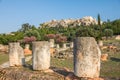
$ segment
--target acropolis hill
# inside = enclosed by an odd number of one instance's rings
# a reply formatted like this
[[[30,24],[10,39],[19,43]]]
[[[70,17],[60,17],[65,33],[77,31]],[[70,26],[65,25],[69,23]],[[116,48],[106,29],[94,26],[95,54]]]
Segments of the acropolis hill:
[[[82,25],[83,26],[95,25],[98,24],[97,20],[94,18],[90,16],[86,16],[80,19],[68,19],[56,20],[52,20],[48,22],[46,22],[40,25],[43,27],[74,27]]]

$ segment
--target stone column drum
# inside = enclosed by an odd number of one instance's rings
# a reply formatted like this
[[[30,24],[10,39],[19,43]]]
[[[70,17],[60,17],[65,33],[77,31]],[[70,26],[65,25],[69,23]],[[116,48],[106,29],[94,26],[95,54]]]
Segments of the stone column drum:
[[[30,47],[30,45],[29,44],[25,44],[25,49],[29,49]]]
[[[63,43],[63,48],[67,48],[66,43]]]
[[[18,66],[25,65],[25,60],[24,53],[23,49],[18,42],[13,42],[15,43],[9,43],[9,65],[12,66]]]
[[[94,38],[90,37],[77,37],[74,42],[74,74],[79,77],[85,77],[94,78],[99,77],[100,69],[100,62],[101,52],[97,44],[97,43]]]
[[[103,41],[102,40],[98,41],[99,48],[100,47],[104,46],[103,45]]]
[[[73,42],[70,42],[70,48],[73,48],[74,44],[73,46]]]
[[[59,49],[60,48],[59,44],[56,44],[56,48]]]
[[[49,41],[50,43],[50,47],[53,48],[54,47],[54,43],[55,43],[54,39],[50,39]]]
[[[44,70],[49,69],[50,65],[50,46],[49,42],[45,41],[37,41],[39,42],[35,42],[31,43],[33,44],[32,48],[33,52],[33,62],[32,67],[33,65],[33,70]]]

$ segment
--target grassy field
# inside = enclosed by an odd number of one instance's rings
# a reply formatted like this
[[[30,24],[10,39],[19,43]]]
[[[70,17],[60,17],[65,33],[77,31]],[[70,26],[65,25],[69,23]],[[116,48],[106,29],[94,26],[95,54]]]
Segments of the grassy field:
[[[115,51],[109,50],[103,50],[102,53],[107,53],[109,55],[108,60],[104,62],[102,60],[101,63],[101,69],[100,76],[103,77],[116,77],[114,78],[119,77],[120,79],[120,51],[114,52]],[[55,66],[56,67],[61,68],[65,67],[71,70],[73,70],[73,59],[70,59],[60,60],[56,58],[52,58],[51,61],[51,66]],[[109,45],[113,45],[111,44],[115,45],[114,44],[118,46],[116,47],[120,50],[120,40],[108,40],[103,42],[105,43],[103,44]]]
[[[103,53],[107,53],[108,55],[108,61],[102,62],[101,63],[101,76],[104,77],[120,77],[120,40],[108,40],[103,42],[105,43],[103,44],[110,45],[117,46],[117,50],[119,51],[108,50],[108,49],[101,52]]]
[[[0,53],[0,64],[4,63],[4,62],[8,61],[8,54],[2,53]]]
[[[115,54],[117,55],[111,56],[109,57],[108,61],[102,62],[101,63],[101,69],[100,76],[103,77],[116,77],[114,78],[119,77],[120,79],[120,54]],[[57,67],[60,68],[64,68],[65,67],[71,70],[73,70],[73,60],[72,59],[60,60],[56,58],[52,58],[51,62],[51,66]]]
[[[104,62],[102,60],[101,63],[101,69],[100,76],[103,77],[114,77],[112,78],[116,77],[114,78],[119,77],[120,79],[120,51],[114,52],[115,51],[105,50],[101,52],[103,53],[107,53],[109,55],[108,60]],[[63,59],[62,60],[57,58],[51,58],[51,67],[64,68],[65,67],[71,70],[72,72],[73,70],[73,58]],[[8,61],[8,54],[0,54],[0,64],[4,63],[2,62]],[[109,41],[111,40],[107,41],[104,41],[105,44],[112,44],[110,43],[115,44],[117,44],[117,48],[120,49],[120,41],[115,41],[117,40],[113,41]],[[31,64],[31,61],[28,63]]]
[[[61,59],[63,60],[56,58],[51,58],[51,65],[52,67],[63,68],[65,67],[69,69],[69,70],[73,70],[73,58],[65,59]]]

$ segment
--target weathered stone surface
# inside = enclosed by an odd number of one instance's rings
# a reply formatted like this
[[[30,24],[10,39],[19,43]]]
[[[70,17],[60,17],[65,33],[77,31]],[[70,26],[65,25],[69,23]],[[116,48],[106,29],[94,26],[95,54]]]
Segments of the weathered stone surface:
[[[8,52],[8,45],[4,45],[0,44],[0,52]]]
[[[70,70],[66,67],[62,68],[65,70],[63,71],[70,72]]]
[[[85,16],[85,17],[78,19],[68,19],[56,20],[52,20],[49,22],[42,23],[44,24],[40,26],[40,28],[43,27],[47,27],[45,26],[50,27],[69,27],[67,26],[72,27],[74,27],[82,25],[84,26],[88,26],[92,24],[93,25],[94,25],[98,24],[96,19],[90,16]],[[101,23],[102,25],[102,20]],[[72,24],[71,26],[69,25]]]
[[[74,74],[73,73],[70,73],[65,77],[65,80],[76,80],[74,79]],[[77,79],[76,79],[77,80]]]
[[[120,35],[118,35],[114,38],[117,40],[120,40]]]
[[[25,55],[29,55],[33,53],[32,52],[30,49],[24,49],[24,53]]]
[[[18,66],[26,64],[25,63],[24,52],[22,47],[19,46],[21,45],[17,42],[13,42],[15,43],[9,43],[9,60],[10,66]]]
[[[47,69],[43,71],[46,73],[51,73],[55,72],[51,69]]]
[[[102,78],[88,78],[90,79],[86,79],[89,80],[106,80]]]
[[[55,48],[50,48],[50,53],[52,57],[55,55]]]
[[[108,55],[109,54],[101,54],[101,60],[103,61],[107,61]]]
[[[98,41],[98,44],[101,48],[103,45],[103,41],[99,40],[101,41]]]
[[[29,49],[30,45],[29,44],[25,44],[24,54],[27,55],[33,54],[31,53],[33,52]]]
[[[74,74],[79,77],[88,77],[92,78],[99,77],[100,69],[100,62],[101,52],[97,44],[97,43],[94,38],[90,37],[78,37],[74,42]]]
[[[64,80],[64,75],[58,73],[53,71],[54,70],[47,69],[49,70],[41,71],[33,71],[27,70],[24,68],[20,67],[18,68],[10,68],[0,69],[0,80]],[[60,70],[55,70],[58,71]]]
[[[25,44],[25,49],[29,49],[30,47],[30,45],[29,44]]]
[[[59,44],[56,44],[56,48],[60,49],[58,48],[60,48]]]
[[[37,42],[33,42],[32,51],[33,49],[33,70],[44,70],[49,68],[50,66],[50,47],[49,42],[45,41],[39,41]]]
[[[70,42],[70,48],[73,48],[74,44],[73,46],[73,42]]]
[[[50,43],[50,47],[53,48],[54,46],[54,39],[50,39],[49,41]]]
[[[63,43],[63,48],[67,48],[66,43]]]

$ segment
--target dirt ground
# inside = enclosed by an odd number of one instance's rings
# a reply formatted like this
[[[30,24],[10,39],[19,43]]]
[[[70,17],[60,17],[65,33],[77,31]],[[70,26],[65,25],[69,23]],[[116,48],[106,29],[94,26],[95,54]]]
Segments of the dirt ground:
[[[0,80],[89,80],[87,79],[86,79],[75,77],[75,79],[66,79],[66,76],[69,76],[67,75],[73,72],[70,72],[64,70],[64,69],[50,68],[55,72],[47,72],[47,73],[40,71],[33,71],[32,69],[23,67],[11,67],[13,68],[0,69]],[[89,79],[92,80],[120,80],[120,78],[102,78],[100,79]]]
[[[0,80],[64,80],[65,76],[65,75],[62,74],[67,73],[61,70],[54,70],[54,72],[50,72],[46,73],[41,71],[36,71],[30,70],[26,68],[20,68],[22,67],[17,68],[19,67],[15,68],[16,67],[12,68],[0,69]]]

